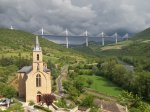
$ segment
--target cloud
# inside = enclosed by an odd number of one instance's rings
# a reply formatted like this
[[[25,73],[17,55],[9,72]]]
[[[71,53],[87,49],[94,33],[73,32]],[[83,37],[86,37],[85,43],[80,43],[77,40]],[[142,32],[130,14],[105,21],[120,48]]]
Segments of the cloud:
[[[80,34],[82,32],[87,29],[87,30],[91,32],[91,34],[97,34],[102,31],[109,32],[113,30],[114,31],[120,29],[131,32],[137,32],[149,27],[150,23],[150,11],[149,13],[150,8],[149,6],[150,2],[149,0],[145,0],[144,2],[140,0],[139,1],[135,0],[37,0],[1,0],[0,3],[0,27],[9,27],[12,25],[16,28],[21,29],[32,32],[36,31],[42,28],[42,27],[48,31],[55,34],[63,31],[67,28],[72,32],[76,34]]]

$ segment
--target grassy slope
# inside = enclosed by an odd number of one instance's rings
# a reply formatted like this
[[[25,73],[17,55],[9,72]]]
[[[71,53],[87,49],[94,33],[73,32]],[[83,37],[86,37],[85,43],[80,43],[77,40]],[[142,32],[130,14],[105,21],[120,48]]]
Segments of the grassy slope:
[[[132,40],[150,40],[150,28],[145,29],[144,31],[140,32],[133,36]]]
[[[35,35],[22,31],[16,30],[4,29],[0,28],[0,59],[3,55],[4,57],[19,56],[19,53],[21,53],[21,56],[25,58],[32,58],[32,50],[34,46],[35,42]],[[67,60],[75,62],[75,60],[78,61],[86,61],[89,59],[94,58],[83,53],[70,49],[65,48],[65,47],[54,43],[47,40],[43,38],[39,38],[40,44],[41,45],[44,56],[44,62],[48,60],[51,60],[53,63],[58,64],[67,63],[66,59]],[[7,83],[8,82],[10,83],[15,76],[18,69],[16,65],[2,67],[0,63],[0,79],[1,79]]]
[[[3,55],[5,56],[18,55],[18,52],[21,52],[23,56],[30,56],[31,58],[32,49],[34,45],[35,41],[35,35],[33,35],[29,33],[21,31],[4,29],[0,29],[0,56]],[[87,48],[87,54],[107,55],[120,55],[124,54],[129,55],[135,55],[138,53],[139,56],[141,52],[142,53],[145,52],[147,56],[149,54],[150,54],[148,50],[150,46],[148,46],[150,44],[150,43],[146,41],[146,44],[149,44],[147,45],[141,43],[144,43],[142,42],[134,43],[135,39],[134,42],[131,38],[131,40],[118,43],[118,45],[111,44],[111,45],[103,47],[101,46],[93,45],[93,47],[89,46],[91,47]],[[78,52],[75,50],[70,49],[66,49],[65,47],[58,45],[46,40],[47,39],[40,38],[40,43],[42,47],[44,55],[44,59],[58,60],[59,59],[63,56],[67,56],[73,58],[74,58],[77,60],[85,60],[85,57],[88,57],[84,53]],[[120,88],[118,88],[110,82],[106,80],[101,77],[91,76],[83,76],[83,77],[92,79],[94,83],[92,84],[91,88],[103,93],[110,95],[116,96],[121,93]],[[84,48],[83,46],[82,52],[84,52]],[[133,51],[131,49],[134,49],[134,54]],[[144,40],[143,41],[147,40],[147,38]],[[137,44],[140,44],[138,47]]]
[[[103,51],[102,52],[102,53],[106,53],[106,55],[109,51],[110,52],[113,54],[127,55],[128,57],[128,55],[131,56],[142,56],[149,57],[150,55],[150,28],[149,28],[145,30],[139,33],[138,33],[128,40],[128,41],[121,42],[117,43],[122,46],[121,49],[117,50],[118,49],[113,49],[113,47],[107,50]],[[115,45],[113,46],[117,46],[119,45]]]
[[[130,39],[125,41],[120,42],[119,41],[117,45],[115,44],[110,44],[103,46],[98,45],[94,44],[90,44],[88,48],[84,49],[83,47],[81,48],[79,47],[75,48],[76,50],[86,52],[84,53],[92,54],[101,55],[110,56],[108,55],[113,56],[111,55],[116,56],[140,56],[149,57],[150,55],[150,28],[148,29],[147,29],[135,35],[131,38]]]
[[[101,93],[111,96],[116,96],[117,97],[122,91],[122,89],[118,87],[111,82],[104,78],[99,76],[94,76],[80,75],[82,76],[78,76],[84,78],[85,80],[88,79],[92,79],[93,81],[93,83],[90,88],[95,90]]]
[[[0,56],[4,55],[7,56],[18,56],[18,53],[21,52],[22,56],[27,57],[32,57],[32,50],[34,46],[35,40],[35,35],[23,31],[15,30],[4,29],[0,29]],[[44,57],[44,59],[51,59],[53,62],[53,60],[57,60],[64,56],[68,56],[77,60],[85,60],[85,56],[86,57],[88,56],[82,53],[71,49],[67,49],[64,47],[60,45],[58,45],[43,38],[39,38],[40,43],[43,51]]]

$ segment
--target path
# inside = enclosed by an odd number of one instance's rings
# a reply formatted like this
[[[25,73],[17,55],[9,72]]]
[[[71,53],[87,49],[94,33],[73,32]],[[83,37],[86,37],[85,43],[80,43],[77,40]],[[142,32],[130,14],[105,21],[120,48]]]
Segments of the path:
[[[103,105],[103,109],[109,110],[109,109],[114,111],[112,112],[128,112],[128,109],[124,106],[121,105],[117,103],[117,99],[116,98],[112,96],[108,96],[104,94],[100,93],[90,89],[86,89],[86,92],[91,95],[92,95],[101,99],[101,98],[105,100],[102,100],[96,99],[98,101],[99,100],[99,102],[96,102],[97,106],[98,104],[100,108],[102,104]],[[104,102],[106,103],[101,103]]]
[[[90,94],[96,97],[106,99],[104,100],[112,101],[116,102],[116,98],[112,96],[108,96],[104,94],[98,92],[94,90],[87,88],[86,89],[86,93]]]
[[[67,75],[68,70],[68,66],[63,66],[61,69],[61,71],[59,77],[57,79],[57,83],[59,95],[62,96],[64,95],[63,92],[62,80],[64,80]]]
[[[133,72],[134,70],[134,66],[123,61],[119,60],[119,62],[118,60],[119,64],[125,65],[123,66],[127,69],[126,70]]]
[[[39,112],[36,108],[35,110],[33,106],[29,106],[28,103],[19,101],[22,103],[22,104],[25,111],[26,112]]]

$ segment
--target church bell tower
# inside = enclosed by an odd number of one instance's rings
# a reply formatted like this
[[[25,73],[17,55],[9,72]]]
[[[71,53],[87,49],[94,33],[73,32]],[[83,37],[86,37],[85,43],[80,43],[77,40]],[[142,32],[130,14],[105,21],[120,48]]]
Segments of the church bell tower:
[[[38,36],[36,36],[36,41],[35,46],[33,50],[33,71],[43,71],[43,61],[42,50],[39,43]]]

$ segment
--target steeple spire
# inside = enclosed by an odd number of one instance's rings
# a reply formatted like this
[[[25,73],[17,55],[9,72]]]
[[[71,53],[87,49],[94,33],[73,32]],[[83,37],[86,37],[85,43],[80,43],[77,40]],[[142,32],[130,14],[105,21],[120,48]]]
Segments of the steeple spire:
[[[39,43],[38,36],[36,36],[36,47],[39,47]]]
[[[39,43],[38,36],[36,36],[36,45],[35,43],[34,51],[41,51],[41,48]]]

